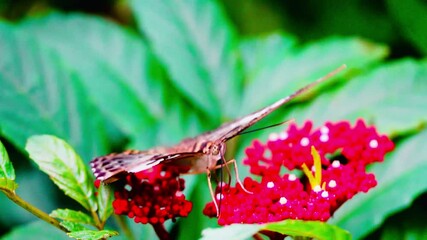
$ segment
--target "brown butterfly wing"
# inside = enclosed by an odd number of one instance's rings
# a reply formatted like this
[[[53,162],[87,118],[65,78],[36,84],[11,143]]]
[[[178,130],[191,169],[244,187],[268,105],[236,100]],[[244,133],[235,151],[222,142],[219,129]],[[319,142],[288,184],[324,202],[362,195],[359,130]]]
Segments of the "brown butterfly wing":
[[[96,179],[100,180],[106,183],[110,183],[120,178],[122,174],[138,172],[149,169],[161,163],[167,163],[167,162],[179,159],[190,159],[199,157],[199,153],[184,152],[178,153],[180,152],[175,153],[157,152],[152,150],[150,151],[128,151],[120,153],[114,153],[109,155],[98,157],[92,160],[90,164]]]

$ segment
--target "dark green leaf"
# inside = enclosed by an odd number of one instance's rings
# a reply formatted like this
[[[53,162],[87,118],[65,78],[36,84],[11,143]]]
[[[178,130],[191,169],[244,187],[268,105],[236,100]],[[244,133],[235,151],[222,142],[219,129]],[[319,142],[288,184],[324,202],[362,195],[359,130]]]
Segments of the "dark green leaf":
[[[163,118],[165,114],[162,104],[162,97],[165,91],[169,91],[168,85],[159,79],[159,74],[155,71],[158,67],[152,55],[141,39],[132,33],[121,28],[112,22],[96,17],[79,14],[66,14],[52,13],[42,18],[30,19],[20,24],[20,30],[38,40],[39,44],[59,52],[62,58],[69,68],[78,72],[83,78],[82,82],[90,93],[90,97],[101,110],[108,117],[125,133],[132,136],[144,137],[143,145],[138,147],[148,147],[154,144],[153,139],[155,120]]]
[[[47,240],[52,239],[59,240],[63,239],[64,240],[69,240],[69,237],[65,233],[49,224],[41,220],[39,220],[28,224],[22,225],[12,229],[12,230],[1,238],[3,240],[23,240],[34,239]]]
[[[425,130],[420,133],[408,139],[396,148],[396,150],[386,157],[385,161],[374,166],[370,169],[376,176],[379,185],[366,194],[359,194],[342,206],[331,220],[331,222],[350,231],[357,240],[380,225],[384,221],[385,217],[408,206],[419,194],[427,190],[427,181],[424,179],[427,171],[427,148],[424,146],[427,141],[427,131]]]
[[[114,195],[112,191],[108,186],[104,184],[100,184],[99,188],[98,189],[97,199],[98,205],[98,214],[102,222],[105,222],[108,218],[113,213],[113,209],[112,202],[114,199]]]
[[[11,163],[7,152],[4,146],[0,140],[0,179],[3,178],[11,180],[14,180],[15,178],[15,172],[12,163]]]
[[[31,159],[35,161],[42,171],[49,175],[49,176],[53,181],[64,193],[78,202],[85,208],[90,211],[97,211],[97,204],[94,195],[95,190],[94,188],[93,181],[80,157],[76,153],[66,142],[53,136],[45,135],[40,135],[38,136],[34,136],[29,139],[25,148],[29,154]]]
[[[227,116],[235,115],[236,106],[239,106],[241,84],[243,79],[241,68],[238,61],[237,49],[238,43],[234,32],[221,9],[215,1],[198,0],[191,2],[182,2],[178,3],[168,0],[153,0],[149,1],[131,1],[141,30],[147,35],[156,54],[165,65],[176,85],[193,103],[198,105],[201,109],[210,115],[211,119],[218,120],[218,109],[223,109]]]
[[[212,228],[203,230],[202,235],[202,240],[215,240],[219,239],[224,240],[241,240],[250,239],[252,236],[265,227],[265,225],[247,224],[232,224],[232,225],[220,228],[216,228],[214,229]]]
[[[394,19],[398,24],[399,30],[403,32],[402,36],[406,38],[414,44],[419,50],[425,54],[427,54],[427,29],[425,24],[427,21],[427,5],[425,1],[419,0],[408,0],[404,1],[392,0],[388,0],[386,1],[389,12]]]
[[[264,107],[281,98],[285,97],[304,85],[310,83],[343,64],[347,64],[350,70],[356,68],[362,68],[379,61],[387,55],[387,48],[360,39],[352,38],[332,38],[310,44],[301,49],[296,49],[286,57],[282,57],[282,61],[280,63],[268,68],[258,74],[245,91],[244,100],[244,106],[241,113],[242,115],[247,114],[259,108]]]
[[[351,235],[346,231],[336,226],[328,224],[323,222],[314,221],[290,220],[286,220],[281,222],[266,224],[264,229],[295,237],[299,236],[304,237],[308,237],[313,239],[326,240],[342,240],[351,239]]]
[[[78,211],[67,209],[57,209],[51,212],[49,216],[56,218],[67,221],[72,222],[87,224],[95,225],[94,221],[91,217],[84,213],[80,211]]]
[[[68,233],[68,236],[75,239],[82,240],[95,240],[100,239],[107,238],[118,235],[118,232],[109,230],[98,230],[100,231],[92,230],[82,230],[84,231],[79,231]]]
[[[380,132],[385,132],[391,134],[406,132],[416,128],[422,123],[427,121],[427,115],[424,110],[427,103],[427,80],[427,65],[424,61],[420,63],[412,60],[403,60],[381,66],[368,73],[353,79],[338,91],[331,92],[320,97],[312,104],[305,108],[296,109],[288,115],[300,121],[306,119],[310,119],[319,125],[326,121],[333,121],[346,119],[350,120],[354,120],[361,117],[365,119],[369,122],[377,125]]]
[[[44,48],[27,36],[16,32],[11,26],[0,23],[0,53],[9,57],[0,59],[0,126],[3,136],[22,150],[28,137],[37,134],[53,134],[68,140],[87,160],[105,151],[108,143],[104,142],[104,126],[100,121],[99,113],[90,102],[87,102],[87,94],[80,82],[80,76],[64,66],[61,60],[56,53]]]

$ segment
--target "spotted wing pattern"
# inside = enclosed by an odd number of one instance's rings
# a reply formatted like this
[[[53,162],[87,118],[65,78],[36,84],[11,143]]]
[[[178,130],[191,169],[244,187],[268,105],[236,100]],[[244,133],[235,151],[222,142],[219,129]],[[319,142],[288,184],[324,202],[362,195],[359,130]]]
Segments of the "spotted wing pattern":
[[[188,153],[175,153],[171,154],[152,151],[140,151],[133,150],[120,153],[114,153],[109,155],[98,157],[92,160],[90,164],[96,179],[100,180],[106,183],[112,182],[118,179],[122,174],[132,172],[137,172],[152,168],[162,162],[166,162],[181,158],[188,158],[193,155],[198,156],[196,154]]]

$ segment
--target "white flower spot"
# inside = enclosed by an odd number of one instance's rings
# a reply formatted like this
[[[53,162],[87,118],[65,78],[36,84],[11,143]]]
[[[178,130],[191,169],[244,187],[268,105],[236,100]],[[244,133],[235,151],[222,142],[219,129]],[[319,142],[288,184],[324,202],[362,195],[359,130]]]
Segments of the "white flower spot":
[[[311,171],[313,172],[316,172],[316,169],[314,165],[311,167]]]
[[[282,206],[283,205],[287,203],[287,199],[285,197],[281,197],[279,200],[279,202]]]
[[[330,180],[328,184],[328,187],[333,188],[334,188],[338,185],[337,184],[335,180]]]
[[[290,181],[295,181],[297,178],[295,174],[289,174],[288,179]]]
[[[279,139],[282,140],[284,140],[288,138],[288,133],[286,132],[281,132],[279,135]]]
[[[329,135],[325,134],[322,134],[319,139],[320,139],[321,142],[327,142],[329,139]]]
[[[131,191],[132,190],[132,186],[128,184],[127,183],[124,187],[125,190],[127,191]]]
[[[327,198],[329,195],[327,191],[323,191],[321,194],[321,195],[323,198]]]
[[[317,193],[318,192],[319,192],[323,189],[318,185],[316,185],[312,190]]]
[[[166,171],[161,171],[160,174],[161,177],[165,177],[166,175]]]
[[[324,134],[328,134],[329,132],[329,128],[325,126],[323,126],[320,128],[320,133],[321,131],[322,135]]]
[[[180,197],[184,194],[180,191],[177,191],[175,194],[176,197]]]
[[[305,137],[300,140],[300,144],[303,146],[308,146],[310,142],[308,138],[306,137]]]
[[[340,162],[338,160],[334,160],[332,163],[332,167],[336,168],[340,167]]]
[[[159,186],[155,186],[154,189],[154,191],[159,191],[160,190]]]
[[[377,140],[374,139],[369,142],[369,146],[372,148],[377,148],[379,144]]]
[[[270,181],[270,182],[267,183],[267,188],[272,188],[276,185],[274,183]]]
[[[216,195],[216,199],[219,200],[223,199],[223,197],[224,197],[222,193],[217,193]]]
[[[277,141],[279,139],[279,135],[276,133],[271,133],[269,136],[268,140],[271,141]]]

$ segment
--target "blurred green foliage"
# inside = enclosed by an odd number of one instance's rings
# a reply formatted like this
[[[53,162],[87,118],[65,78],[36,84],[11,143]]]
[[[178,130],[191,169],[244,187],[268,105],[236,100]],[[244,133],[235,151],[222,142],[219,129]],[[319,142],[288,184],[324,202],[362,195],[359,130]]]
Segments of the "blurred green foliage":
[[[383,163],[372,167],[380,184],[376,189],[347,203],[331,221],[350,231],[355,239],[394,239],[397,229],[401,237],[412,236],[416,239],[427,239],[424,217],[427,212],[419,203],[427,201],[424,175],[427,170],[427,154],[424,147],[427,137],[424,127],[427,117],[427,3],[421,0],[347,1],[279,1],[275,0],[171,1],[70,1],[2,0],[0,7],[0,137],[16,170],[17,191],[24,198],[48,213],[57,208],[76,208],[77,204],[65,196],[30,162],[24,149],[26,140],[34,134],[52,134],[66,140],[87,163],[96,156],[129,148],[143,149],[157,145],[174,143],[183,138],[217,127],[222,122],[246,114],[289,94],[298,88],[344,63],[350,67],[344,74],[269,116],[261,125],[266,125],[293,118],[300,123],[309,118],[319,125],[325,121],[347,119],[353,121],[360,117],[377,126],[380,132],[391,135],[397,144],[396,150]],[[43,239],[60,239],[61,233],[24,212],[0,194],[0,230],[5,239],[28,239],[28,234]],[[195,206],[191,215],[172,226],[177,239],[196,239],[206,227],[215,226],[215,221],[202,216],[201,209],[209,198],[204,176],[187,176],[186,189]],[[276,128],[241,137],[234,158],[243,159],[242,149],[255,138],[265,139],[271,131],[281,131]],[[148,227],[130,223],[139,236],[151,237],[152,230]]]

